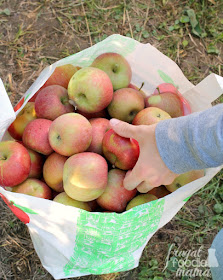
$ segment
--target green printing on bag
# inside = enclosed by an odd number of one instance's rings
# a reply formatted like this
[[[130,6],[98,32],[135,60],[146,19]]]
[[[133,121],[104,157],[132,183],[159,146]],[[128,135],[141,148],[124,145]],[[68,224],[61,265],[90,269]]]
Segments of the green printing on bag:
[[[68,263],[65,265],[64,270],[65,276],[68,276],[75,272],[90,274],[105,274],[113,272],[124,271],[132,269],[135,265],[134,252],[142,247],[146,242],[149,235],[157,230],[164,208],[165,199],[161,199],[142,205],[122,214],[111,213],[104,214],[106,213],[90,213],[82,210],[78,219],[75,245],[73,254]]]
[[[25,212],[31,214],[39,214],[37,213],[31,209],[23,206],[21,206],[13,202],[13,205]]]
[[[177,89],[178,87],[174,82],[172,78],[161,70],[159,70],[157,71],[159,75],[165,83],[169,83],[173,84]]]
[[[183,201],[187,202],[191,197],[191,195],[189,196],[183,200]]]

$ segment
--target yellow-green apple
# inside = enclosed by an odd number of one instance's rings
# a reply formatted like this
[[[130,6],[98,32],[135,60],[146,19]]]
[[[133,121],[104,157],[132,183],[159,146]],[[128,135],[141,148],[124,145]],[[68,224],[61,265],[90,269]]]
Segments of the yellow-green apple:
[[[28,123],[37,118],[35,110],[34,102],[28,102],[25,106],[19,113],[16,118],[14,122],[9,126],[8,131],[11,136],[15,139],[18,140],[22,140],[22,137],[24,130]]]
[[[141,89],[144,84],[143,82],[142,85],[140,88],[131,83],[128,85],[128,88],[131,88],[137,91],[142,94],[143,97],[146,98],[146,93]]]
[[[54,190],[60,193],[64,191],[63,184],[63,171],[64,165],[67,159],[68,158],[57,153],[52,153],[46,160],[43,167],[43,176],[46,183],[46,184]]]
[[[104,118],[92,118],[94,119],[90,119],[89,121],[92,127],[92,140],[90,145],[87,151],[97,153],[101,155],[103,155],[102,146],[102,141],[105,134],[111,128],[109,120],[108,120]]]
[[[102,144],[103,153],[106,159],[115,166],[123,170],[127,170],[132,169],[135,165],[138,159],[139,155],[139,147],[138,142],[134,139],[126,138],[122,137],[117,134],[111,129],[105,133]]]
[[[69,113],[62,115],[53,121],[49,133],[49,140],[50,144],[54,151],[62,155],[66,156],[70,156],[77,153],[83,152],[87,150],[91,142],[92,138],[92,127],[90,123],[86,118],[81,115],[77,113]]]
[[[13,187],[21,183],[25,180],[26,180],[29,174],[31,165],[31,162],[29,154],[27,150],[24,146],[19,143],[15,141],[2,141],[4,142],[0,142],[0,185],[6,187]]]
[[[130,191],[125,189],[123,183],[126,173],[125,171],[118,169],[113,169],[108,172],[108,182],[105,190],[101,196],[97,199],[97,202],[103,209],[116,212],[122,212],[125,210],[127,203],[135,197],[137,190],[135,189]]]
[[[53,151],[52,147],[50,145],[48,137],[50,127],[52,123],[52,121],[51,120],[43,119],[37,119],[32,121],[26,126],[26,127],[23,134],[23,139],[22,137],[23,142],[26,147],[31,149],[44,155],[48,155],[52,153]]]
[[[103,71],[99,69],[91,67],[83,68],[75,73],[70,80],[68,87],[68,93],[69,97],[76,105],[79,110],[83,112],[91,113],[95,113],[100,111],[106,108],[111,101],[113,96],[113,89],[111,81],[107,74]]]
[[[34,102],[37,96],[42,89],[48,86],[55,85],[59,85],[67,89],[69,81],[76,71],[77,72],[80,68],[81,67],[70,65],[72,64],[67,64],[65,65],[56,67],[53,73],[52,74],[45,83],[35,94],[30,100],[30,101]]]
[[[168,113],[172,118],[183,116],[184,113],[183,108],[183,104],[178,96],[178,95],[168,92],[161,94],[153,95],[149,97],[145,98],[145,101],[146,107],[156,107],[161,109]]]
[[[38,179],[33,178],[29,178],[25,180],[25,181],[18,185],[14,187],[13,186],[12,192],[20,193],[32,196],[39,197],[37,198],[51,199],[52,197],[52,190],[43,182]]]
[[[52,85],[44,88],[40,91],[35,101],[35,108],[36,114],[38,118],[43,118],[51,120],[54,120],[61,115],[72,112],[74,112],[74,107],[69,103],[69,99],[68,94],[66,89],[61,86],[57,85]]]
[[[148,192],[146,193],[150,194],[155,195],[158,199],[163,197],[171,193],[164,187],[166,186],[158,186],[160,187],[156,187],[151,190]]]
[[[89,206],[87,202],[84,202],[78,201],[69,197],[65,192],[62,192],[56,196],[53,200],[54,201],[60,203],[64,205],[71,206],[88,211],[91,211],[91,207]]]
[[[168,113],[159,108],[153,107],[149,107],[140,111],[135,117],[132,122],[133,125],[149,125],[154,124],[166,119],[170,119],[171,117]]]
[[[128,204],[126,208],[126,212],[127,211],[131,209],[136,206],[144,204],[154,200],[155,200],[159,199],[154,195],[150,194],[141,194],[137,196],[132,199]]]
[[[204,170],[193,170],[179,175],[170,185],[165,185],[168,191],[173,192],[180,188],[181,187],[187,184],[204,176]]]
[[[43,155],[40,154],[35,151],[28,148],[27,149],[27,150],[30,156],[31,162],[30,172],[28,177],[31,178],[37,178],[37,179],[41,177],[42,173],[43,163],[44,165],[44,159]]]
[[[103,193],[105,189],[107,184],[108,170],[108,166],[106,160],[102,156],[95,153],[87,152],[76,154],[68,158],[66,162],[65,161],[63,176],[64,189],[68,196],[76,200],[88,202],[96,199]]]
[[[113,118],[116,118],[126,122],[131,123],[134,118],[137,114],[139,112],[144,109],[145,105],[143,96],[137,91],[133,89],[129,88],[123,88],[114,92],[113,98],[111,102],[108,107],[108,111],[109,115]]]
[[[127,87],[129,84],[131,80],[132,75],[132,71],[130,65],[126,59],[121,55],[117,53],[106,53],[99,55],[93,62],[91,66],[94,67],[98,68],[102,70],[107,73],[110,78],[111,79],[114,90]]]
[[[187,115],[191,113],[191,108],[189,103],[178,90],[173,84],[169,83],[162,83],[156,88],[153,94],[154,95],[156,95],[166,93],[171,93],[175,95],[180,99],[183,109],[182,108],[183,114],[183,115]]]
[[[108,114],[106,110],[107,109],[102,109],[104,110],[94,113],[89,113],[83,112],[79,110],[76,111],[76,113],[78,113],[82,115],[86,118],[88,119],[99,118],[107,118],[108,120]]]

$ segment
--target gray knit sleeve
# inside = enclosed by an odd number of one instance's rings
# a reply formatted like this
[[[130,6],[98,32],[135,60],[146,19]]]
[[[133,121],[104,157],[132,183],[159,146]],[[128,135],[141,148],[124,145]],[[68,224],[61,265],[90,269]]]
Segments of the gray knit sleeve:
[[[223,104],[220,104],[201,112],[197,112],[187,116],[167,120],[163,120],[157,124],[155,133],[157,146],[162,159],[169,169],[178,174],[184,173],[191,170],[208,168],[212,167],[216,167],[223,164]]]

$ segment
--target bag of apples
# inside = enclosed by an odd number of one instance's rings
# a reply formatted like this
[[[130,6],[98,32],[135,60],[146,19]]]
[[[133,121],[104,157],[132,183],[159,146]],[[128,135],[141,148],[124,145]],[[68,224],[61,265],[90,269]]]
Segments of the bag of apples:
[[[132,169],[138,158],[139,150],[137,142],[132,139],[123,138],[114,133],[109,126],[109,118],[114,117],[136,125],[144,124],[148,125],[166,118],[181,116],[210,107],[212,102],[221,95],[223,88],[223,77],[211,74],[196,86],[189,82],[175,63],[149,44],[142,44],[132,39],[118,35],[112,35],[103,41],[78,53],[63,59],[44,69],[40,75],[13,110],[2,83],[0,83],[0,135],[1,139],[0,148],[1,162],[0,195],[15,215],[27,225],[36,251],[43,265],[55,279],[65,278],[93,274],[104,274],[129,270],[137,267],[143,250],[153,234],[171,220],[193,194],[210,181],[221,168],[208,169],[204,172],[196,172],[180,175],[174,183],[168,186],[162,186],[146,194],[139,194],[136,190],[128,191],[123,188],[123,180],[127,171]],[[143,90],[139,89],[143,83]]]

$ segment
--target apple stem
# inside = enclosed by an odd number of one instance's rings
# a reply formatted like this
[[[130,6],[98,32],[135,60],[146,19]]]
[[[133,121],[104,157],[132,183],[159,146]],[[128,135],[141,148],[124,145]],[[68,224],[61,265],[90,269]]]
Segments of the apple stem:
[[[160,93],[161,95],[159,88],[160,87],[155,88],[157,89],[159,95]]]
[[[144,82],[142,82],[141,87],[140,86],[139,91],[143,88],[144,84]]]
[[[74,101],[69,99],[68,103],[69,102],[73,107],[74,105],[75,112],[77,110],[77,106],[75,102]]]

